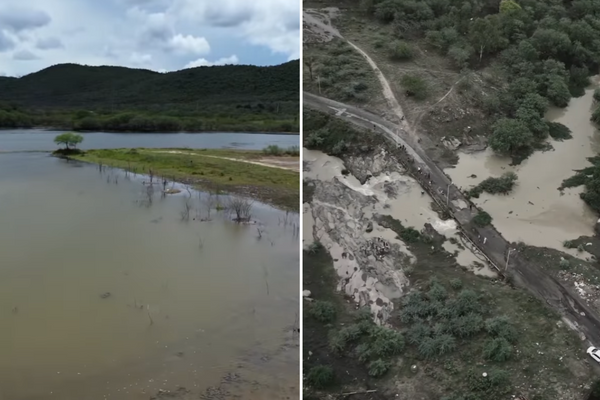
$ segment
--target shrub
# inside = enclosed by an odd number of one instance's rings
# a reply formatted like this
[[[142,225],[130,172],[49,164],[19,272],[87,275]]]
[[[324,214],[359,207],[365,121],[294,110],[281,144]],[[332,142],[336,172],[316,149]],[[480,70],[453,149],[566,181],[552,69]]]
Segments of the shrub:
[[[414,56],[414,52],[412,47],[407,43],[403,41],[394,41],[390,47],[390,58],[393,60],[397,60],[404,61],[412,59]]]
[[[438,354],[441,356],[449,353],[456,349],[456,339],[452,335],[448,334],[441,334],[435,338],[437,349]]]
[[[468,195],[477,199],[482,192],[486,192],[490,194],[506,194],[510,192],[513,188],[517,180],[517,175],[513,172],[505,172],[501,177],[497,178],[490,177],[486,179],[470,190],[469,189]]]
[[[386,374],[390,368],[390,363],[380,359],[377,360],[373,361],[368,365],[368,374],[373,377],[380,377]]]
[[[403,351],[405,344],[404,339],[401,333],[395,330],[379,326],[373,326],[373,327],[370,333],[370,353],[376,357],[388,357],[396,355]]]
[[[592,115],[591,120],[597,124],[600,124],[600,106],[599,106],[593,111]]]
[[[461,280],[457,278],[454,278],[450,280],[450,285],[453,289],[458,290],[460,290],[461,289],[463,285]]]
[[[489,319],[485,321],[485,330],[490,334],[495,337],[506,339],[507,341],[512,343],[516,341],[517,337],[517,332],[510,322],[509,318],[506,316],[497,316]]]
[[[263,153],[266,155],[276,156],[280,156],[284,154],[284,149],[283,149],[276,145],[270,145],[263,149]]]
[[[328,366],[318,365],[310,369],[307,375],[307,381],[308,385],[316,389],[323,389],[333,384],[335,376],[332,368]]]
[[[593,96],[594,100],[600,102],[600,88],[596,88],[594,91]]]
[[[465,338],[473,336],[478,333],[483,329],[483,318],[479,314],[471,312],[469,314],[457,317],[451,320],[450,324],[452,332],[456,335],[462,338]]]
[[[430,337],[428,337],[423,339],[419,345],[418,350],[420,355],[425,358],[430,358],[434,357],[437,353],[437,344],[435,339]]]
[[[327,301],[315,301],[308,309],[308,315],[316,320],[321,322],[326,323],[330,322],[334,320],[337,314],[335,306],[331,302]]]
[[[448,296],[448,294],[445,288],[440,284],[435,284],[433,285],[432,285],[428,292],[428,295],[431,300],[442,301],[444,301]]]
[[[428,93],[428,87],[426,81],[419,77],[413,75],[405,74],[401,79],[401,84],[407,96],[412,97],[418,100],[422,100],[426,98]]]
[[[498,362],[502,362],[506,361],[510,359],[512,355],[512,347],[506,339],[498,337],[499,338],[489,339],[485,342],[483,355],[487,359]]]
[[[547,122],[549,130],[549,134],[553,139],[558,140],[564,140],[572,138],[571,129],[566,126],[560,123],[554,122]]]
[[[492,218],[487,212],[483,211],[479,211],[479,213],[473,218],[473,222],[478,226],[480,227],[484,227],[491,224],[492,220]]]
[[[428,325],[419,322],[414,324],[408,329],[406,333],[407,341],[411,344],[415,345],[419,345],[423,340],[431,335],[432,329]]]
[[[454,308],[456,312],[456,315],[465,315],[471,313],[480,313],[484,310],[480,302],[479,296],[473,291],[468,289],[462,289],[454,300]]]

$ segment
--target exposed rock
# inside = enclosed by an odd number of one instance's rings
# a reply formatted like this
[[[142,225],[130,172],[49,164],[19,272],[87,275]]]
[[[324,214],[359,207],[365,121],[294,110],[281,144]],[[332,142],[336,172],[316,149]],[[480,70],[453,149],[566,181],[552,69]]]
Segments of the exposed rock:
[[[459,139],[452,137],[442,137],[441,141],[444,146],[450,150],[455,150],[459,148],[462,144],[462,143]]]

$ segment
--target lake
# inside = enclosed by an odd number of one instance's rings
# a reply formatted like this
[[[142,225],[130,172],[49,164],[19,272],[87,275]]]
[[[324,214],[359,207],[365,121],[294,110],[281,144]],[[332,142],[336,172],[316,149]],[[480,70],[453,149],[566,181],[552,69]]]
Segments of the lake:
[[[84,140],[80,147],[84,149],[145,147],[150,148],[164,148],[168,147],[179,148],[229,148],[251,150],[262,149],[270,145],[275,145],[286,148],[292,146],[299,146],[299,135],[247,133],[107,133],[99,132],[97,133],[82,133]],[[35,150],[46,151],[56,150],[57,146],[53,141],[56,136],[62,132],[27,129],[25,130],[0,130],[0,151],[31,151]]]
[[[153,193],[142,182],[145,178],[114,169],[101,173],[96,166],[57,159],[42,153],[9,153],[0,155],[0,326],[0,399],[25,400],[148,399],[162,389],[178,394],[176,399],[199,398],[216,399],[227,398],[262,399],[299,398],[299,348],[297,328],[299,308],[299,259],[298,214],[288,214],[255,202],[252,215],[261,225],[239,225],[213,209],[208,220],[208,195],[195,192],[163,196],[157,186]],[[198,147],[209,147],[209,137],[212,144],[253,143],[243,148],[260,148],[272,143],[259,140],[279,140],[276,135],[175,135],[85,134],[87,146],[122,147],[138,136],[135,146],[187,146],[195,139]],[[38,150],[52,143],[53,133],[28,133],[16,135],[5,132],[0,134],[0,149]],[[181,220],[186,202],[191,205],[190,220]]]

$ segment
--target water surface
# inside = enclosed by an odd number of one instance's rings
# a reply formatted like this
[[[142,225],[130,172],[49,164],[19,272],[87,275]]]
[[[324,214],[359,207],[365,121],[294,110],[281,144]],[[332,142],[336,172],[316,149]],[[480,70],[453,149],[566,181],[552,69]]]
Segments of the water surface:
[[[195,194],[190,222],[180,221],[187,193],[163,198],[157,189],[150,206],[142,178],[125,177],[120,170],[101,174],[95,166],[63,161],[40,153],[0,154],[0,326],[0,399],[22,400],[45,399],[75,400],[96,399],[147,399],[159,389],[174,390],[180,385],[194,391],[194,399],[210,386],[218,387],[224,376],[230,377],[230,393],[247,398],[298,398],[298,339],[292,328],[297,324],[299,275],[299,240],[296,230],[298,215],[287,215],[262,204],[254,204],[254,217],[265,225],[259,241],[256,226],[238,226],[213,210],[211,222],[192,219],[207,216],[206,208]]]
[[[582,235],[593,235],[593,226],[597,215],[578,197],[584,187],[567,189],[561,193],[558,189],[564,180],[574,175],[575,171],[590,166],[586,158],[596,155],[600,149],[600,135],[597,128],[590,120],[593,107],[593,88],[589,88],[583,97],[572,99],[567,109],[553,109],[548,112],[546,119],[564,124],[571,129],[573,138],[562,142],[549,139],[554,150],[545,152],[536,152],[519,166],[511,166],[509,159],[497,156],[489,148],[483,152],[468,154],[461,153],[459,161],[455,168],[445,170],[456,185],[465,189],[480,182],[490,176],[497,177],[508,171],[514,171],[518,177],[518,184],[508,196],[484,194],[473,201],[492,216],[494,226],[510,241],[522,241],[531,245],[555,248],[564,251],[563,241],[574,239]]]
[[[84,149],[113,148],[132,148],[136,147],[163,148],[169,147],[180,148],[186,147],[195,148],[231,148],[252,150],[261,149],[270,145],[275,145],[282,147],[299,146],[299,135],[247,133],[105,133],[99,132],[97,133],[82,133],[84,140],[80,147]],[[28,129],[24,130],[0,130],[0,151],[8,151],[55,150],[57,147],[53,140],[61,132]]]

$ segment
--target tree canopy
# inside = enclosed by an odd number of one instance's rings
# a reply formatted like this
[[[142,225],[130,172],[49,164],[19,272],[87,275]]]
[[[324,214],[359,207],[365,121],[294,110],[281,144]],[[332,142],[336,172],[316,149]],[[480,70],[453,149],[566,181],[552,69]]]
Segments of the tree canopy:
[[[504,0],[491,2],[478,0],[361,0],[362,10],[384,23],[393,25],[395,34],[405,41],[421,38],[451,60],[457,69],[479,69],[493,65],[497,74],[503,81],[481,104],[491,118],[498,120],[491,143],[494,149],[504,153],[520,152],[526,148],[531,151],[536,142],[547,137],[549,129],[543,117],[548,105],[566,107],[572,96],[581,96],[590,82],[589,77],[600,72],[600,2],[587,0],[562,1],[558,0]],[[503,119],[519,120],[511,124]],[[526,135],[519,139],[518,134]]]
[[[83,137],[82,135],[70,132],[66,132],[55,137],[54,142],[59,145],[64,145],[66,150],[77,147],[77,145],[83,142]]]

